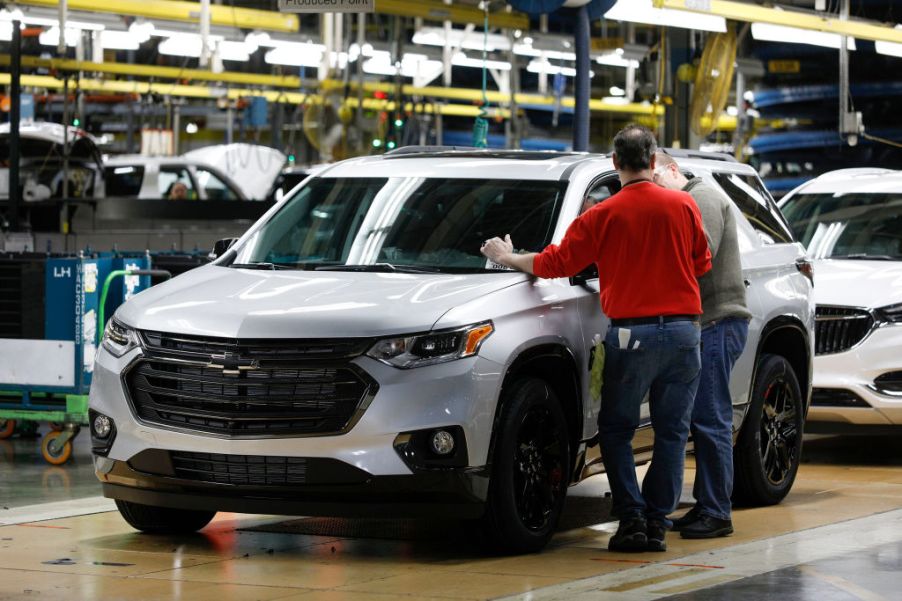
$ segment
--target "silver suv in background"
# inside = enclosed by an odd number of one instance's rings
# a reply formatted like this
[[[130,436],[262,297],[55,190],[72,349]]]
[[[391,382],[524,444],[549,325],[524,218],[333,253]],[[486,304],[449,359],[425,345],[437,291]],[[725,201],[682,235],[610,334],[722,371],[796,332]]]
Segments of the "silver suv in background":
[[[561,240],[570,222],[593,202],[602,202],[620,186],[610,157],[589,154],[408,148],[382,156],[351,159],[325,169],[278,204],[233,245],[218,245],[216,261],[137,295],[110,319],[96,363],[90,405],[95,468],[104,490],[132,526],[147,533],[202,529],[217,511],[319,515],[456,516],[481,520],[490,538],[509,552],[540,550],[554,532],[568,486],[602,470],[596,435],[599,400],[590,395],[588,378],[594,339],[609,327],[599,305],[597,275],[590,269],[571,279],[540,280],[487,263],[478,250],[486,238],[507,233],[528,252]],[[754,171],[727,158],[674,152],[683,168],[719,187],[735,201],[752,320],[748,347],[734,370],[736,502],[776,504],[790,491],[798,467],[804,420],[810,398],[814,313],[810,265]],[[644,425],[634,438],[637,463],[649,460],[653,441],[646,406]]]

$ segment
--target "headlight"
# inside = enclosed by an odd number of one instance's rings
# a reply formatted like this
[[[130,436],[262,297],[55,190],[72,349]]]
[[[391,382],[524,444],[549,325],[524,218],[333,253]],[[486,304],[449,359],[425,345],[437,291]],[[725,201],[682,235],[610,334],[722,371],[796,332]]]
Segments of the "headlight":
[[[458,329],[380,340],[368,351],[367,355],[389,365],[403,369],[433,365],[476,355],[485,339],[491,335],[494,330],[492,323],[484,323]]]
[[[102,344],[105,349],[117,358],[124,355],[138,346],[137,336],[134,330],[125,326],[113,318],[108,321],[104,333]]]
[[[883,323],[902,323],[902,303],[897,304],[877,309],[875,313],[879,321]]]

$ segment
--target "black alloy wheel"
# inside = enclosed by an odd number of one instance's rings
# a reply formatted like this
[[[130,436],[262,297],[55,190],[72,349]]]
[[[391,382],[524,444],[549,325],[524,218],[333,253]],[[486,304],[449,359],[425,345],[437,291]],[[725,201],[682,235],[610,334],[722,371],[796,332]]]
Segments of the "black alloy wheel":
[[[492,459],[492,473],[483,528],[493,547],[505,553],[529,553],[541,550],[554,533],[562,510],[569,482],[568,475],[570,460],[569,434],[562,409],[554,392],[544,381],[534,378],[521,378],[507,385],[503,401],[502,414],[497,425],[496,438]]]
[[[764,354],[759,359],[747,414],[734,449],[734,485],[733,500],[737,505],[756,506],[772,505],[780,502],[789,492],[794,482],[800,462],[804,424],[803,398],[796,374],[787,359],[778,355]]]
[[[544,406],[533,406],[524,415],[519,427],[515,460],[514,487],[518,515],[524,526],[533,531],[540,531],[547,526],[564,491],[561,485],[565,468],[565,459],[561,454],[561,433],[554,427],[550,409]]]

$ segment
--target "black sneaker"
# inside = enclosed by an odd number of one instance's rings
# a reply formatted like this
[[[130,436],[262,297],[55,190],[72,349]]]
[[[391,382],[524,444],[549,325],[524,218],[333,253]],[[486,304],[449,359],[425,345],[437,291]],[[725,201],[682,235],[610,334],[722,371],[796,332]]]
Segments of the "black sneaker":
[[[689,539],[704,539],[728,536],[734,532],[733,526],[731,520],[725,520],[702,514],[696,521],[681,528],[680,533],[682,538]]]
[[[643,552],[647,550],[647,529],[645,517],[630,517],[620,521],[617,532],[609,540],[608,551],[625,552]]]
[[[667,550],[666,541],[665,541],[667,530],[666,526],[661,522],[652,520],[648,522],[647,531],[647,544],[646,551],[663,552]]]
[[[688,512],[681,517],[672,520],[672,524],[671,530],[675,532],[680,532],[683,528],[696,521],[701,517],[701,511],[696,504]]]

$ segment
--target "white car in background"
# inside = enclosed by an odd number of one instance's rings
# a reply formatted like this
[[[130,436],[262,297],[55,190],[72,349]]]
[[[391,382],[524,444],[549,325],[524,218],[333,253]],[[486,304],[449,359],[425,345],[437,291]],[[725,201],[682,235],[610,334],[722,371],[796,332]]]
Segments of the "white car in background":
[[[184,186],[185,191],[177,200],[220,200],[224,201],[239,200],[248,200],[239,185],[224,172],[206,163],[182,157],[150,157],[138,155],[126,155],[107,158],[104,163],[107,196],[111,198],[134,198],[150,200],[170,199],[176,201],[175,188]]]
[[[780,206],[796,237],[807,247],[816,275],[814,295],[817,308],[815,369],[813,397],[808,417],[809,430],[839,430],[843,425],[902,426],[902,172],[885,169],[845,169],[825,174],[797,188],[781,201]]]

